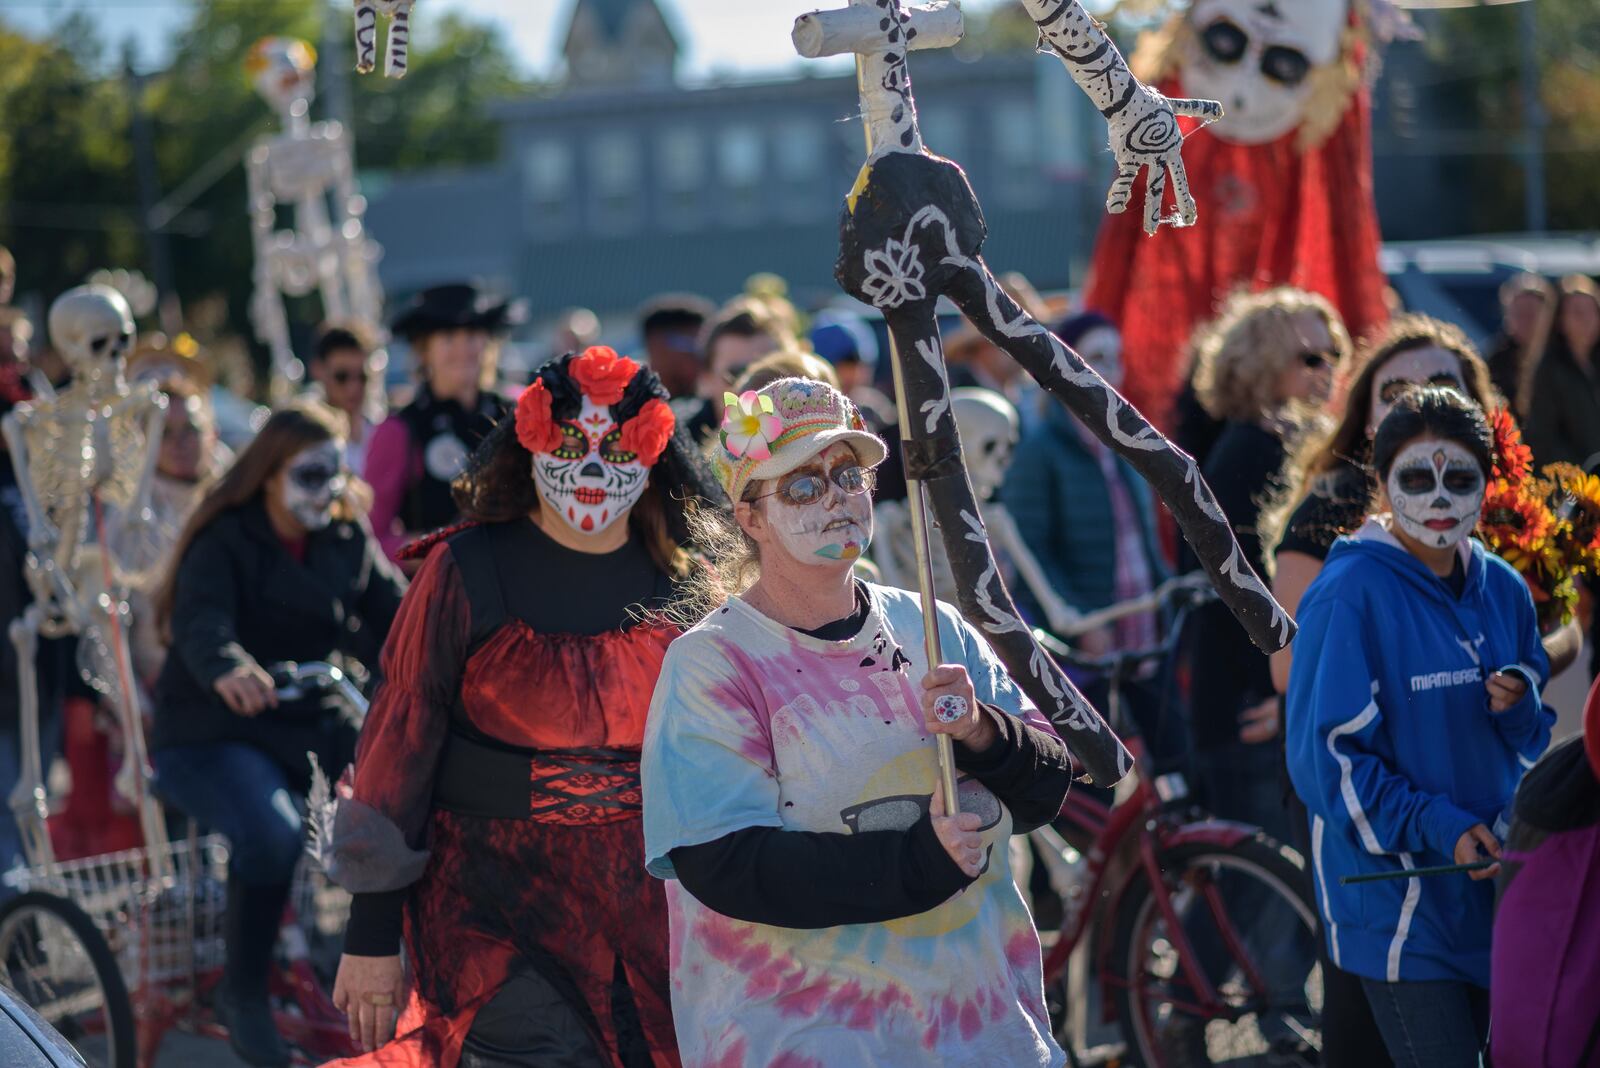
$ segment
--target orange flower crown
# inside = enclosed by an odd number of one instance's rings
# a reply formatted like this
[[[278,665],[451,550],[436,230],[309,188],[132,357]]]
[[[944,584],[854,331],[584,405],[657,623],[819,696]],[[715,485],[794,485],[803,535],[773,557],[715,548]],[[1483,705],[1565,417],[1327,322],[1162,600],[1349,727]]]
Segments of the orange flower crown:
[[[644,466],[654,466],[666,449],[676,428],[676,419],[654,374],[608,347],[595,345],[577,356],[550,363],[522,393],[516,405],[515,426],[518,441],[531,453],[548,453],[559,447],[563,434],[562,424],[575,413],[584,397],[601,406],[618,408],[641,372],[648,377],[643,401],[629,417],[615,410],[621,429],[620,449],[634,454]]]

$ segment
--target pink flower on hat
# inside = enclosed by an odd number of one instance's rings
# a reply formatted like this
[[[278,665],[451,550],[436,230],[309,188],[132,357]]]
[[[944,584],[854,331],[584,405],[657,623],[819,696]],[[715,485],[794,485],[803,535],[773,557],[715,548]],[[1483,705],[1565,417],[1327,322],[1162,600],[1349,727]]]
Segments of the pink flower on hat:
[[[783,432],[783,421],[776,413],[772,399],[751,390],[739,395],[724,393],[725,410],[721,430],[721,439],[724,449],[733,457],[764,461],[771,457],[770,443]]]

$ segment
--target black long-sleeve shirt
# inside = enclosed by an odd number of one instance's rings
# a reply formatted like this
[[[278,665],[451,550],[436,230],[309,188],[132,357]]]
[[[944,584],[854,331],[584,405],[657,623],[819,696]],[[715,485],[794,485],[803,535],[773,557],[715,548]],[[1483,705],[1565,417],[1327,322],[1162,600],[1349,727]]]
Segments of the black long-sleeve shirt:
[[[942,903],[971,881],[945,851],[926,814],[908,830],[849,833],[794,831],[770,827],[748,827],[707,843],[673,849],[670,856],[680,882],[705,906],[732,918],[774,926],[808,929],[885,921],[924,912]],[[959,742],[954,746],[957,768],[984,784],[1012,813],[1014,833],[1023,833],[1055,818],[1072,780],[1071,760],[1061,740],[999,710],[983,706],[998,734],[989,748],[978,754]]]

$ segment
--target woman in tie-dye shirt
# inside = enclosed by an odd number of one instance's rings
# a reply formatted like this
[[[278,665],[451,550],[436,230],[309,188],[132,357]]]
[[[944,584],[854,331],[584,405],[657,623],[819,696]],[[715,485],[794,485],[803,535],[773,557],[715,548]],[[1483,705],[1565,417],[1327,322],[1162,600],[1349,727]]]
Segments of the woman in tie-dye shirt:
[[[1006,841],[1058,813],[1072,773],[1065,747],[1008,677],[982,637],[943,604],[938,621],[945,663],[929,670],[922,657],[922,612],[916,595],[855,580],[851,567],[872,538],[871,473],[886,453],[847,400],[822,383],[790,378],[728,402],[716,458],[739,528],[724,530],[706,597],[690,613],[703,619],[669,648],[651,708],[642,762],[646,858],[650,871],[668,881],[673,1012],[684,1064],[690,1068],[830,1068],[841,1065],[1060,1066],[1065,1057],[1050,1035],[1037,934],[1006,862]],[[953,736],[961,810],[951,817],[937,783],[936,733]]]

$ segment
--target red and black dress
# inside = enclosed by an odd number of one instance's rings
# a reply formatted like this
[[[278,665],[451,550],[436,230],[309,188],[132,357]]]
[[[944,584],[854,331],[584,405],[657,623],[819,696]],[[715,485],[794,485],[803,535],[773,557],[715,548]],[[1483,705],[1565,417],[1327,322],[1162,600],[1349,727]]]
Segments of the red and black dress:
[[[677,1065],[668,989],[668,931],[663,890],[643,869],[639,759],[647,710],[665,651],[677,630],[641,620],[639,609],[657,607],[671,596],[673,583],[636,538],[611,554],[587,554],[561,547],[528,519],[469,527],[434,546],[406,596],[383,654],[384,680],[363,728],[352,780],[343,785],[324,862],[335,879],[356,893],[345,952],[376,957],[395,953],[403,933],[415,982],[392,1042],[372,1053],[338,1062],[348,1068],[453,1068],[478,1064]],[[501,1054],[510,1047],[551,1051],[541,1058],[524,1060]]]

